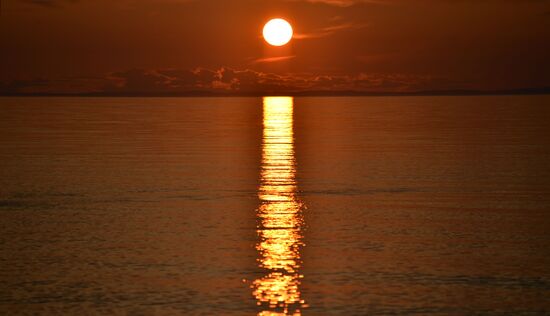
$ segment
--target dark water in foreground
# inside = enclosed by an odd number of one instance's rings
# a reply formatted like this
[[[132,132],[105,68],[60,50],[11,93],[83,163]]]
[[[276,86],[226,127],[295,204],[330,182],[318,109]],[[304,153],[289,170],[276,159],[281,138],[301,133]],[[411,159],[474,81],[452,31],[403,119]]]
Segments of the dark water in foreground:
[[[0,314],[163,315],[383,315],[405,314],[466,315],[534,315],[550,313],[550,96],[487,96],[477,97],[285,98],[268,99],[254,98],[0,98]]]

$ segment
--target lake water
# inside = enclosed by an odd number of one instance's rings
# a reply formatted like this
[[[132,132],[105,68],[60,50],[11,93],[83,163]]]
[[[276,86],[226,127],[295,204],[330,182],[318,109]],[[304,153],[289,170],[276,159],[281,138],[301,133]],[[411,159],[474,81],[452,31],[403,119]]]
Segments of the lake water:
[[[10,315],[384,315],[408,314],[461,315],[550,315],[550,96],[478,96],[472,97],[210,98],[0,98],[0,314]]]

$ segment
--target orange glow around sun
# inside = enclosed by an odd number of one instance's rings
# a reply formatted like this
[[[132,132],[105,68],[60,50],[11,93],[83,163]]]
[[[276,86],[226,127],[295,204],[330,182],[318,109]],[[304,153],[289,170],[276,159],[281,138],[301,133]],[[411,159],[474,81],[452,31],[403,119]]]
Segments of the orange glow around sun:
[[[287,21],[283,19],[277,18],[278,19],[273,19],[266,23],[263,29],[263,36],[267,43],[274,46],[282,46],[288,43],[292,38],[293,34],[293,30],[291,25]]]

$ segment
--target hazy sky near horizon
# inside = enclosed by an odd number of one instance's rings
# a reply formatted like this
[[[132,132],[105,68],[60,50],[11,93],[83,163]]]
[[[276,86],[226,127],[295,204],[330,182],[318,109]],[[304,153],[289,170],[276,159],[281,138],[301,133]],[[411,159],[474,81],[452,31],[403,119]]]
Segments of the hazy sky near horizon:
[[[361,91],[408,91],[454,89],[471,89],[482,90],[550,87],[550,1],[542,0],[203,0],[2,0],[1,5],[0,28],[0,88],[5,92],[87,92],[98,91],[140,93],[203,91],[253,92],[258,91],[356,90]],[[284,48],[269,47],[260,36],[265,22],[274,17],[283,17],[292,23],[296,37]]]

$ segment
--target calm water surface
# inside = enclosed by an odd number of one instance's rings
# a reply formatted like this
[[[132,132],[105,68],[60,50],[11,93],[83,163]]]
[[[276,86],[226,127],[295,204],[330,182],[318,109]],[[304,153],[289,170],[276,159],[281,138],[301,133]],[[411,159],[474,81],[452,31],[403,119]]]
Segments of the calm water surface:
[[[550,315],[550,96],[485,96],[473,97],[246,98],[0,98],[0,314],[13,315],[387,315],[403,314],[464,315]]]

